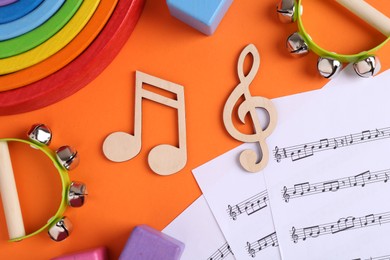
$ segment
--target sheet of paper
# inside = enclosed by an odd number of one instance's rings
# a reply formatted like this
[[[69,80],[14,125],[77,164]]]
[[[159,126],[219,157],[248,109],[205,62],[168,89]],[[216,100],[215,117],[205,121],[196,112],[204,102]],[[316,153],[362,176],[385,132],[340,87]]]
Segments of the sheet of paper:
[[[238,156],[241,151],[245,149],[256,149],[256,147],[250,144],[245,144],[194,170],[194,175],[198,182],[224,234],[238,259],[249,259],[253,258],[270,259],[281,259],[277,250],[268,249],[272,248],[276,249],[278,242],[272,224],[272,219],[267,202],[266,191],[262,174],[256,174],[252,175],[244,172],[238,163]],[[278,112],[279,121],[278,125],[288,122],[293,115],[301,113],[300,111],[306,109],[305,103],[309,100],[316,100],[315,96],[320,95],[321,91],[312,91],[306,93],[275,99],[273,100]],[[344,73],[351,73],[346,70],[340,74],[340,78],[332,81],[328,84],[336,85],[335,82],[339,82],[348,87],[356,84],[359,79],[348,81],[348,77]],[[263,115],[259,113],[260,118]]]
[[[264,177],[261,173],[255,174],[246,172],[241,166],[238,161],[239,153],[245,149],[259,149],[253,144],[244,144],[193,170],[194,175],[221,229],[237,258],[238,259],[280,259],[277,237],[274,228]],[[301,110],[301,104],[303,104],[313,96],[318,95],[318,90],[276,99],[273,100],[278,112],[278,120],[281,122],[288,120],[295,113]],[[261,112],[258,117],[262,117]]]
[[[254,258],[263,259],[280,259],[278,247],[278,242],[275,233],[266,189],[264,180],[261,175],[249,174],[242,169],[237,160],[237,155],[240,149],[233,149],[227,153],[193,170],[196,179],[201,188],[204,195],[237,259],[250,259]]]
[[[267,142],[273,151],[273,157],[266,169],[264,170],[274,222],[283,259],[386,259],[390,254],[388,244],[390,240],[390,180],[390,119],[388,115],[390,111],[390,89],[388,85],[390,81],[390,70],[373,79],[357,82],[352,86],[338,88],[337,85],[318,92],[300,106],[299,112],[279,124]]]
[[[195,259],[214,260],[235,260],[234,256],[221,231],[203,195],[194,202],[180,215],[165,228],[162,232],[175,238],[181,241],[185,244],[185,249],[180,260],[191,260]]]

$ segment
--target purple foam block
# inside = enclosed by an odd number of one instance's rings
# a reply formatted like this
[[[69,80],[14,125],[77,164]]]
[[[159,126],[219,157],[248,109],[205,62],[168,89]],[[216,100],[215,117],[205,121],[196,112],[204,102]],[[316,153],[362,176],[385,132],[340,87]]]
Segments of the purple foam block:
[[[79,252],[73,254],[69,254],[64,256],[56,257],[58,258],[54,258],[51,260],[108,260],[107,249],[104,247],[101,247],[97,248],[90,250]]]
[[[126,244],[120,256],[119,260],[176,260],[180,258],[184,249],[184,244],[181,242],[148,226],[144,225],[139,226],[135,227]]]

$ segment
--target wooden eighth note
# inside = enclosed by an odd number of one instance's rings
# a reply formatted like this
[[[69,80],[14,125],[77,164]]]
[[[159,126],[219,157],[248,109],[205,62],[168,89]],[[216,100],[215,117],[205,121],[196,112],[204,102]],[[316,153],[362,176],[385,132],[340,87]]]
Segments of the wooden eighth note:
[[[137,71],[136,72],[135,107],[134,135],[123,132],[115,132],[110,134],[105,140],[103,144],[103,154],[110,160],[116,162],[121,162],[129,160],[135,157],[141,151],[142,135],[142,99],[144,98],[172,108],[176,109],[178,114],[178,139],[179,147],[167,144],[161,144],[155,147],[149,152],[148,159],[148,163],[151,169],[156,173],[160,175],[171,175],[183,169],[186,164],[187,160],[186,129],[185,116],[184,87],[180,85]],[[172,99],[152,92],[143,88],[144,83],[172,93],[176,94],[176,99]]]
[[[260,56],[256,48],[253,44],[250,44],[244,48],[240,55],[237,68],[240,81],[239,85],[232,92],[226,102],[223,113],[223,119],[225,127],[231,136],[236,139],[243,142],[253,142],[259,144],[260,153],[258,156],[254,150],[244,150],[240,155],[239,160],[242,166],[246,171],[253,172],[257,172],[261,170],[267,165],[269,158],[268,148],[264,138],[269,136],[276,126],[277,116],[276,110],[273,104],[269,99],[262,97],[253,97],[249,91],[249,86],[257,73],[260,65]],[[252,120],[254,129],[253,134],[244,134],[237,130],[233,123],[232,117],[235,104],[239,101],[242,96],[244,100],[238,107],[238,115],[241,122],[245,125],[245,117],[248,113]],[[262,108],[269,114],[269,121],[267,126],[263,129],[260,123],[259,118],[256,112],[256,108]],[[248,75],[244,75],[244,60],[249,53],[253,56],[253,61],[252,66]]]

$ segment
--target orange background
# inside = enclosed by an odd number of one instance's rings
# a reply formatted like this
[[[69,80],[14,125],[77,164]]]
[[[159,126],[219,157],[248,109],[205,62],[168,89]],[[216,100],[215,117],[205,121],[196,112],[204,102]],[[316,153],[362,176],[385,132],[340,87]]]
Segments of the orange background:
[[[0,259],[47,259],[68,253],[104,245],[108,247],[110,258],[117,260],[131,231],[136,225],[145,224],[161,230],[195,200],[201,193],[192,175],[191,170],[240,144],[227,134],[222,121],[222,110],[227,97],[238,84],[237,69],[238,55],[247,44],[252,43],[258,48],[261,58],[260,70],[250,87],[251,94],[273,98],[321,88],[327,81],[317,76],[316,67],[317,56],[313,54],[297,59],[290,57],[284,47],[287,36],[296,30],[296,24],[283,24],[278,21],[275,11],[276,0],[235,0],[213,36],[208,37],[170,16],[165,0],[149,0],[132,35],[118,56],[100,76],[86,87],[69,98],[43,109],[18,115],[0,117],[0,137],[23,137],[32,124],[42,122],[51,127],[54,137],[51,147],[54,149],[66,144],[74,146],[79,152],[81,159],[80,166],[70,173],[71,180],[86,182],[89,191],[88,202],[81,208],[68,208],[66,214],[75,226],[73,232],[67,240],[56,244],[44,233],[18,243],[9,243],[7,230],[3,214],[0,214]],[[111,132],[122,131],[133,133],[135,70],[141,71],[183,85],[185,89],[187,130],[188,161],[186,167],[177,174],[165,177],[154,174],[147,165],[147,155],[151,148],[160,143],[177,144],[177,115],[173,110],[147,100],[143,104],[143,146],[139,155],[132,160],[122,163],[113,163],[105,159],[101,149],[104,138]],[[61,188],[59,178],[54,168],[44,156],[22,145],[10,144],[16,180],[27,233],[41,227],[59,206]],[[304,23],[314,40],[327,49],[343,53],[354,53],[369,49],[383,41],[384,37],[333,1],[304,1]],[[378,54],[382,62],[382,71],[390,67],[390,47],[388,43]],[[390,11],[387,1],[369,0],[370,3],[390,17]]]

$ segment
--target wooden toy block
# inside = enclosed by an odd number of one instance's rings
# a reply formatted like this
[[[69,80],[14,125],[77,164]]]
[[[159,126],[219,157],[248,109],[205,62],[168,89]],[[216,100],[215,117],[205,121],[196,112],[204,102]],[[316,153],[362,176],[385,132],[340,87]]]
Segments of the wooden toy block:
[[[52,260],[108,260],[109,258],[108,259],[107,249],[104,247],[99,247],[97,248],[74,253],[73,254],[69,254],[51,259]]]
[[[231,4],[234,0],[167,0],[167,4],[171,14],[173,16],[196,29],[207,35],[212,35],[215,31]]]
[[[31,83],[37,83],[39,80],[44,79],[65,67],[68,64],[80,56],[83,51],[87,51],[94,41],[104,29],[107,22],[113,19],[115,14],[113,12],[118,4],[118,0],[99,1],[97,8],[90,19],[85,26],[66,46],[43,61],[17,72],[5,75],[0,78],[0,90],[1,92],[25,86]],[[77,0],[68,0],[62,8],[69,4],[77,6]],[[80,6],[74,13],[80,12],[80,8],[85,2],[82,0]],[[69,22],[74,20],[74,14],[65,25],[69,26]],[[61,27],[59,32],[55,33],[56,37],[65,27]],[[48,37],[54,44],[59,41],[53,41],[53,37]],[[4,46],[0,41],[0,48]],[[49,44],[46,40],[44,44]],[[42,44],[37,46],[42,48]],[[73,23],[74,25],[79,26],[78,24]],[[30,51],[36,51],[35,48]],[[51,22],[53,18],[48,21]],[[84,11],[87,11],[84,7]],[[16,38],[10,40],[16,40]]]
[[[40,26],[29,32],[19,36],[15,38],[4,41],[0,41],[0,58],[5,58],[23,53],[35,47],[49,39],[65,26],[73,16],[79,8],[82,3],[82,0],[67,0],[63,5],[52,17]]]
[[[180,259],[182,253],[184,249],[184,244],[181,242],[148,226],[144,225],[139,226],[135,227],[126,244],[124,249],[121,254],[119,260],[172,260]]]
[[[57,1],[45,1],[32,11],[28,14],[14,21],[2,24],[0,24],[0,41],[8,40],[9,39],[20,36],[28,32],[33,30],[43,24],[48,20],[58,11],[65,1],[66,0],[61,0]]]
[[[85,0],[73,17],[61,30],[52,37],[35,48],[21,54],[0,60],[0,75],[8,74],[17,71],[27,68],[42,61],[43,61],[59,51],[74,39],[82,31],[84,27],[90,20],[101,1],[102,0]],[[2,38],[0,34],[0,41]]]
[[[0,92],[0,114],[14,114],[34,110],[49,105],[69,96],[84,87],[99,75],[111,62],[116,56],[127,41],[132,32],[135,27],[142,12],[145,0],[131,0],[127,1],[119,1],[109,20],[88,48],[83,51],[77,58],[62,68],[58,68],[58,64],[78,50],[87,40],[80,36],[86,30],[82,30],[75,40],[68,44],[63,50],[67,49],[61,56],[57,56],[57,53],[48,59],[40,63],[21,71],[0,77],[0,87],[6,86],[11,88],[12,90]],[[38,74],[42,76],[45,71],[44,78],[40,77],[29,83],[17,85],[25,87],[16,89],[13,83],[33,78]],[[100,7],[112,4],[115,0],[105,0],[100,3],[98,8],[91,20],[84,29],[88,28],[92,21],[96,17]],[[95,25],[89,29],[96,31]],[[56,67],[54,71],[50,69],[54,67]],[[37,68],[32,72],[31,68]],[[50,70],[51,75],[46,73]],[[78,44],[72,44],[76,42],[77,40]]]

